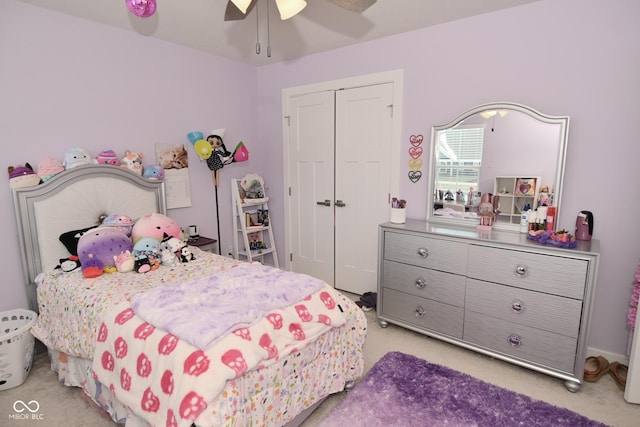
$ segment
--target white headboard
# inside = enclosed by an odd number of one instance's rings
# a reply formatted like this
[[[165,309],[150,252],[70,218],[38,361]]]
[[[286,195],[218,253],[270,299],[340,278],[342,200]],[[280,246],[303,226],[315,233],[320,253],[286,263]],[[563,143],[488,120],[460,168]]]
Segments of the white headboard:
[[[101,164],[78,166],[63,172],[38,186],[14,189],[13,194],[18,237],[25,283],[28,288],[28,294],[32,309],[35,302],[35,277],[41,272],[50,270],[58,264],[60,259],[68,257],[69,253],[59,240],[60,234],[72,230],[79,229],[96,224],[101,215],[121,214],[136,219],[144,215],[155,212],[166,214],[165,186],[162,181],[147,179],[125,168]]]

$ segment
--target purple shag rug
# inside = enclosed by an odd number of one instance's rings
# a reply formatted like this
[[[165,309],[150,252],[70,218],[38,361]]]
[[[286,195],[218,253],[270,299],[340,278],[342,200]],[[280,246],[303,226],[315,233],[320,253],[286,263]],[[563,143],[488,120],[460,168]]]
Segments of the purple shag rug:
[[[399,352],[390,352],[380,359],[360,381],[319,425],[319,427],[434,426],[468,427],[473,426],[482,427],[517,426],[530,427],[535,426],[600,427],[605,426],[576,413],[482,381],[463,373]]]

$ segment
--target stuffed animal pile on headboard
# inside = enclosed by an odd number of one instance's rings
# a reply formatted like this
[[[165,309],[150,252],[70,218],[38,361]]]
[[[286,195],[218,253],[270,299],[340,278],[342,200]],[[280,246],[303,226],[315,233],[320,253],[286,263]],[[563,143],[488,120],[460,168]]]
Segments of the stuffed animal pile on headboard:
[[[35,186],[51,179],[60,173],[81,165],[101,164],[125,168],[148,179],[155,179],[160,180],[164,179],[164,169],[160,165],[152,164],[147,166],[143,166],[143,153],[134,152],[128,149],[120,158],[113,150],[104,150],[94,157],[86,150],[79,147],[68,149],[61,161],[49,156],[40,161],[35,169],[28,163],[8,167],[10,188],[21,188]]]

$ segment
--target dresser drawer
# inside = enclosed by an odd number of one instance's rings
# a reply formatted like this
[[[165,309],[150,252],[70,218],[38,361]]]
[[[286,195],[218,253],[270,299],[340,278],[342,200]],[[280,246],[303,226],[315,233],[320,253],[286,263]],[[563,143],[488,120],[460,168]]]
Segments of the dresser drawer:
[[[541,254],[475,245],[469,245],[468,277],[558,295],[581,300],[584,296],[584,291],[587,275],[588,261],[552,255]]]
[[[462,338],[463,318],[463,309],[434,301],[429,299],[421,298],[383,287],[382,293],[382,297],[381,313],[383,317],[389,317],[395,320],[411,324],[422,329],[429,330],[451,336],[460,339]]]
[[[577,345],[577,339],[514,323],[510,323],[500,319],[470,311],[466,311],[465,315],[464,328],[464,340],[469,343],[500,353],[569,373],[574,374],[575,361]]]
[[[463,306],[465,294],[465,277],[435,270],[385,260],[383,264],[382,286],[420,297],[429,299],[456,306]]]
[[[471,279],[467,279],[466,300],[470,302],[467,306],[467,310],[499,318],[511,323],[516,323],[574,338],[578,337],[582,308],[582,301],[542,293]]]
[[[384,258],[389,260],[463,275],[466,273],[467,261],[467,245],[463,243],[453,241],[437,239],[424,236],[402,234],[400,233],[386,232],[384,242]]]

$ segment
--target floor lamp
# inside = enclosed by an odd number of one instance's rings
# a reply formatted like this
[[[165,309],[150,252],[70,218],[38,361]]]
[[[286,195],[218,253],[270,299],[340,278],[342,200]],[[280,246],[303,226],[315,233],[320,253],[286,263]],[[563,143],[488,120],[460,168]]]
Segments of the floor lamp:
[[[201,132],[189,132],[188,137],[194,146],[195,151],[201,159],[206,161],[208,167],[211,171],[212,179],[215,191],[216,219],[218,240],[218,253],[221,254],[221,244],[218,195],[219,178],[221,169],[226,165],[233,163],[246,161],[249,157],[248,150],[242,141],[238,143],[233,152],[229,152],[225,146],[223,140],[225,129],[220,129],[215,131],[205,139]]]

